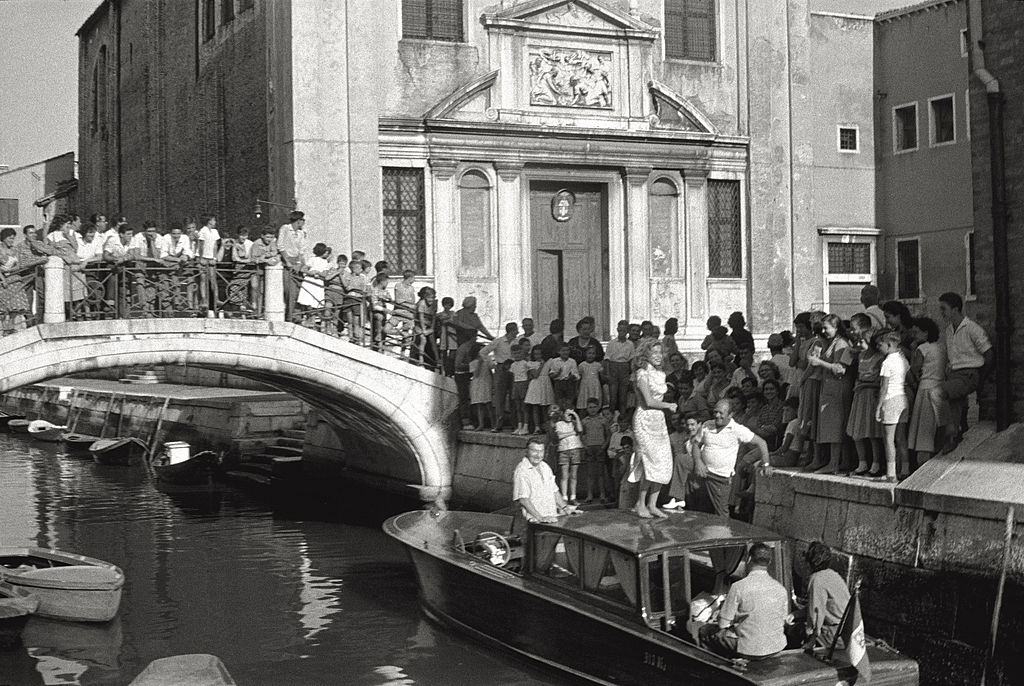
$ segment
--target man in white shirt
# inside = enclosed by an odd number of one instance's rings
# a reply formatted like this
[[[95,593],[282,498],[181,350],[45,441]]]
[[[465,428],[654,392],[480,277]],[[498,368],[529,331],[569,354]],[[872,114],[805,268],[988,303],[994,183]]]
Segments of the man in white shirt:
[[[213,317],[216,306],[217,285],[216,276],[216,264],[219,245],[221,238],[216,228],[217,218],[208,214],[200,219],[201,228],[198,233],[198,244],[196,252],[200,266],[201,282],[201,308],[207,308],[207,317]]]
[[[946,455],[960,442],[962,417],[966,412],[968,396],[976,391],[987,376],[994,363],[994,351],[987,335],[980,325],[966,317],[962,312],[963,300],[957,293],[947,292],[939,297],[940,314],[947,325],[944,334],[948,367],[945,380],[941,387],[941,394],[948,403],[949,411],[941,413],[946,416],[939,418],[945,426],[946,443],[941,452]]]
[[[527,338],[530,342],[531,347],[535,347],[541,343],[545,337],[545,334],[535,331],[535,326],[533,318],[527,317],[522,320],[522,334],[519,338]]]
[[[286,269],[298,272],[302,272],[310,251],[308,237],[304,228],[305,221],[303,212],[296,210],[290,213],[288,223],[282,225],[279,229],[277,239],[277,245]],[[286,312],[286,317],[290,319],[293,310],[299,293],[298,282],[287,273],[284,277],[284,289]]]
[[[547,451],[543,437],[535,436],[530,439],[527,446],[527,454],[516,467],[513,476],[513,492],[512,499],[520,505],[527,521],[550,523],[556,522],[559,515],[571,513],[575,508],[567,504],[559,490],[553,472],[544,459]]]
[[[736,423],[732,418],[731,401],[723,398],[717,402],[714,408],[714,419],[705,422],[691,442],[696,476],[704,482],[706,492],[714,514],[728,516],[729,498],[740,445],[745,444],[753,445],[760,453],[760,463],[765,470],[769,469],[769,452],[765,441],[744,425]]]

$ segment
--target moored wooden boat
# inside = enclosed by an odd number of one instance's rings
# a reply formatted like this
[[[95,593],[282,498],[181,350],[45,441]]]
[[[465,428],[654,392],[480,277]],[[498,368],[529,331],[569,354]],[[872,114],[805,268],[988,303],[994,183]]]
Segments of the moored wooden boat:
[[[821,653],[809,654],[796,647],[759,660],[727,660],[699,646],[696,637],[704,615],[690,616],[704,596],[743,576],[743,561],[752,542],[765,542],[776,550],[772,573],[791,591],[789,544],[772,532],[726,518],[691,512],[673,514],[670,519],[645,523],[627,511],[606,510],[559,518],[556,524],[529,523],[522,537],[512,535],[512,516],[463,512],[415,511],[387,519],[383,530],[406,546],[415,567],[425,613],[485,641],[590,682],[605,684],[678,684],[792,686],[829,686],[854,680],[856,671],[837,654],[829,663]],[[871,662],[873,684],[917,686],[918,663],[869,638],[867,652]]]
[[[63,440],[63,435],[69,428],[65,425],[56,425],[46,420],[39,419],[31,421],[28,427],[28,432],[33,439],[45,442],[59,442]]]
[[[23,434],[28,433],[28,428],[31,421],[23,418],[21,419],[13,419],[9,421],[7,425],[8,429],[11,433],[21,433]]]
[[[26,416],[18,414],[0,414],[0,432],[5,431],[9,431],[9,422],[16,420],[24,420]]]
[[[38,598],[39,607],[35,612],[41,616],[64,620],[106,622],[116,615],[119,607],[124,579],[121,569],[112,564],[97,559],[52,549],[32,548],[0,548],[0,572],[7,583],[30,592]]]
[[[62,438],[66,452],[88,452],[92,444],[99,440],[99,437],[74,433],[68,433],[64,432]]]
[[[102,439],[96,440],[88,449],[97,463],[108,465],[129,465],[139,461],[143,456],[147,448],[146,444],[139,439],[132,437],[122,438]]]
[[[234,686],[236,683],[229,673],[221,660],[215,656],[207,654],[186,654],[153,660],[128,686],[178,686],[185,683],[191,686]]]
[[[165,483],[179,485],[207,485],[212,483],[214,474],[218,464],[217,455],[211,451],[202,451],[181,462],[172,464],[165,462],[158,462],[153,464],[153,472],[158,480]]]
[[[0,582],[0,650],[16,646],[20,643],[22,631],[30,615],[37,610],[39,602],[37,597],[28,591],[5,582]]]

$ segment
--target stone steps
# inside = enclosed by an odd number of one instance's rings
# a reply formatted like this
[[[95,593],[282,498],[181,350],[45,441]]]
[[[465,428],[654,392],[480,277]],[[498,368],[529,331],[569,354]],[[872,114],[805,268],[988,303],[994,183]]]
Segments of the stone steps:
[[[301,447],[299,448],[277,444],[268,446],[264,449],[262,454],[274,457],[297,457],[301,458],[303,453]]]

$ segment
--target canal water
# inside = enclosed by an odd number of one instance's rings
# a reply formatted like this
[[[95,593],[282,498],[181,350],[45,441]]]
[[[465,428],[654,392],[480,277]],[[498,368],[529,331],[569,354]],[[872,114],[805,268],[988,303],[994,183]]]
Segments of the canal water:
[[[153,659],[184,653],[211,653],[221,658],[238,684],[310,685],[329,684],[410,686],[414,684],[559,684],[560,678],[431,623],[418,609],[414,572],[402,550],[379,530],[388,513],[370,499],[339,517],[278,515],[263,503],[233,489],[201,494],[170,494],[157,491],[143,468],[101,466],[88,459],[63,455],[55,447],[0,434],[0,545],[53,547],[106,560],[121,566],[127,576],[119,615],[107,624],[68,623],[32,617],[25,630],[23,648],[0,652],[0,684],[127,684]],[[338,502],[356,505],[355,494],[339,493]]]

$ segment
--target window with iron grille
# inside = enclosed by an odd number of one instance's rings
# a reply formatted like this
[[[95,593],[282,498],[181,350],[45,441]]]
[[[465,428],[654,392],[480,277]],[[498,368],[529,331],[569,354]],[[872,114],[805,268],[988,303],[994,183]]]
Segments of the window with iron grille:
[[[215,37],[216,29],[216,4],[215,0],[203,0],[203,18],[204,36],[206,40],[210,40]]]
[[[221,13],[221,23],[224,24],[231,22],[234,18],[235,14],[234,5],[234,0],[222,0]]]
[[[722,278],[738,278],[743,276],[742,259],[742,241],[740,195],[740,185],[738,181],[722,180],[709,180],[707,186],[708,197],[709,265],[708,276]]]
[[[404,38],[437,40],[455,42],[463,42],[463,8],[464,0],[402,0],[402,21]]]
[[[665,0],[664,38],[666,58],[712,62],[716,60],[716,23],[715,0]]]
[[[424,189],[424,176],[422,168],[383,168],[382,173],[383,228],[383,259],[388,262],[395,274],[407,269],[414,271],[418,275],[426,274],[426,251]]]
[[[916,238],[911,240],[902,240],[897,242],[897,299],[915,299],[920,298],[920,275],[919,242]]]
[[[868,243],[851,243],[829,242],[828,247],[828,274],[871,274],[870,246]]]
[[[967,295],[976,295],[976,275],[975,252],[975,234],[973,231],[966,234],[966,240],[967,276]]]
[[[19,225],[19,204],[18,199],[6,198],[0,198],[0,225]]]
[[[838,131],[839,145],[839,150],[845,152],[859,152],[858,129],[855,127],[839,127]]]
[[[931,128],[931,144],[936,145],[955,142],[955,131],[954,100],[952,95],[934,99],[929,102]]]
[[[893,123],[894,150],[898,152],[914,150],[918,148],[917,135],[917,107],[916,102],[908,105],[894,108]]]

